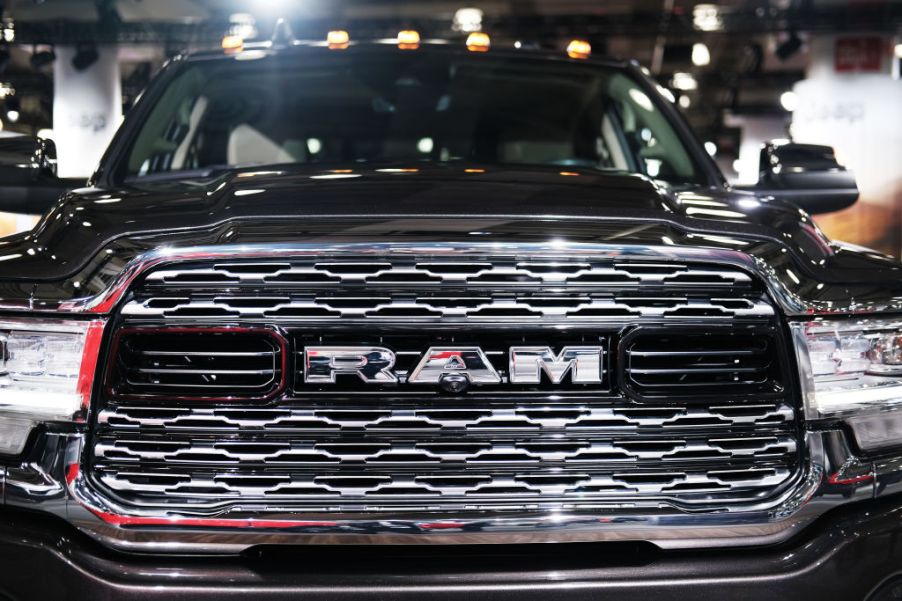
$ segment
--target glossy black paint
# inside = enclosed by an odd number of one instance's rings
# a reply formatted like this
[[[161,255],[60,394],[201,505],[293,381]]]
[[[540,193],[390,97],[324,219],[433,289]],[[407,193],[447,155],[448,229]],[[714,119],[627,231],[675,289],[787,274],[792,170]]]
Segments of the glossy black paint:
[[[0,523],[0,565],[4,566],[0,592],[12,599],[95,600],[165,599],[169,600],[282,599],[402,599],[589,600],[717,600],[828,599],[832,601],[861,600],[902,569],[902,506],[897,496],[865,505],[858,503],[825,516],[801,537],[780,546],[754,550],[665,552],[648,545],[627,543],[563,544],[535,547],[481,546],[390,548],[256,548],[239,558],[214,558],[126,556],[109,552],[59,522],[22,512],[4,511]]]
[[[385,164],[277,167],[239,170],[215,178],[188,184],[168,181],[128,183],[116,178],[116,167],[134,129],[172,75],[173,67],[166,69],[125,122],[94,177],[94,186],[69,193],[46,215],[34,231],[0,241],[0,300],[32,303],[40,310],[42,300],[86,297],[109,283],[95,272],[102,262],[106,275],[141,253],[163,245],[174,247],[238,242],[447,241],[558,240],[624,244],[679,245],[740,250],[754,256],[773,271],[799,303],[832,312],[902,309],[902,264],[875,252],[831,243],[795,205],[768,196],[731,190],[672,105],[658,95],[653,84],[633,65],[605,62],[606,67],[630,70],[674,123],[709,182],[707,186],[669,187],[642,176],[544,168],[473,165]],[[286,50],[311,61],[328,49],[301,47]],[[397,49],[362,45],[351,52],[389,52]],[[183,60],[234,60],[221,54],[209,54]],[[569,60],[560,56],[532,56],[530,60]],[[424,48],[428,52],[451,52],[456,50]]]
[[[806,214],[790,204],[718,188],[676,190],[664,187],[641,176],[531,168],[381,166],[346,174],[300,167],[236,172],[192,189],[164,182],[114,190],[86,189],[70,194],[42,220],[34,232],[0,241],[0,298],[75,298],[98,291],[91,288],[106,285],[94,272],[109,250],[123,266],[130,258],[163,245],[174,247],[230,243],[420,241],[575,241],[619,244],[676,245],[741,250],[761,259],[797,298],[841,310],[896,309],[902,291],[902,264],[872,251],[834,245],[823,236]],[[331,180],[334,175],[354,176]]]
[[[782,144],[766,143],[760,152],[760,180],[755,189],[759,194],[771,195],[792,202],[812,214],[820,214],[838,211],[854,204],[860,198],[855,176],[838,163],[833,148],[826,146],[792,143]]]
[[[52,141],[36,137],[22,136],[0,138],[0,210],[17,213],[32,213],[43,212],[51,208],[62,194],[84,183],[75,183],[71,180],[56,178],[56,148]]]

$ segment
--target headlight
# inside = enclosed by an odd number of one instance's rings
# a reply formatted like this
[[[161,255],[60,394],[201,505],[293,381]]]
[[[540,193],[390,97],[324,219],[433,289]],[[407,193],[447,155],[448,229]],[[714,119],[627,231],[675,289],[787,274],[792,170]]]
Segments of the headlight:
[[[33,427],[39,423],[59,421],[73,421],[83,417],[90,398],[103,326],[102,321],[22,320],[0,320],[0,347],[2,351],[0,373],[0,454],[17,454],[22,452]]]

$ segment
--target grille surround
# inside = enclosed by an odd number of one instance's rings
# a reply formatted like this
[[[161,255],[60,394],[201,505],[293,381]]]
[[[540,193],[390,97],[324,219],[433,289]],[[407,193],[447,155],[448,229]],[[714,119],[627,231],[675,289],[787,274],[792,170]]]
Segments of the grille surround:
[[[424,511],[430,506],[429,512],[505,511],[516,509],[520,510],[553,511],[562,508],[581,510],[596,507],[612,508],[626,505],[636,508],[659,511],[665,506],[672,510],[737,510],[750,505],[758,506],[778,497],[796,483],[800,477],[801,463],[798,424],[791,395],[787,393],[778,412],[789,417],[786,430],[796,442],[791,468],[778,486],[767,488],[765,496],[705,498],[696,504],[688,493],[669,499],[653,496],[643,497],[632,494],[596,499],[590,503],[572,503],[573,499],[545,497],[528,502],[511,502],[509,498],[493,503],[476,507],[474,503],[426,504],[405,504],[405,511]],[[514,330],[528,325],[539,330],[564,326],[571,327],[577,322],[580,327],[597,327],[620,335],[639,325],[644,327],[662,327],[670,323],[674,326],[716,328],[728,319],[735,324],[769,324],[779,336],[775,315],[772,306],[755,280],[743,272],[734,269],[744,277],[730,281],[740,282],[739,291],[755,307],[766,308],[756,313],[745,315],[693,315],[667,316],[651,311],[627,317],[620,315],[595,315],[585,320],[559,315],[543,314],[540,318],[524,323],[518,321],[522,316],[500,317],[494,316],[490,319],[502,319],[501,323]],[[156,511],[216,515],[237,503],[242,507],[256,511],[268,511],[272,502],[284,511],[305,513],[318,510],[335,515],[353,511],[375,513],[397,509],[399,505],[375,507],[359,503],[346,503],[340,507],[306,504],[290,499],[267,499],[250,495],[213,503],[175,503],[161,497]],[[310,327],[310,322],[316,320],[324,330],[335,331],[379,323],[383,327],[399,326],[399,317],[329,316],[325,318],[307,318],[299,316],[223,315],[212,312],[190,317],[204,323],[237,326],[244,324],[264,323],[269,327],[287,328]],[[146,283],[153,280],[149,278],[139,281],[133,297],[129,299],[117,320],[119,324],[136,324],[183,323],[184,318],[129,310],[143,305],[142,295],[160,294],[159,286]],[[465,323],[469,327],[487,327],[489,320],[463,315],[428,316],[407,327],[458,328]],[[124,507],[137,511],[148,504],[121,496],[118,492],[100,480],[96,471],[96,455],[93,444],[87,457],[92,486],[103,494],[114,499]],[[583,282],[573,291],[564,285],[565,293],[611,294],[623,289],[623,281],[612,284]],[[631,289],[628,296],[639,306],[644,299],[660,302],[663,289],[658,278],[654,284]],[[498,403],[497,397],[515,396],[515,391],[500,386],[499,390],[466,396],[474,403]],[[530,294],[530,287],[546,288],[546,283],[526,282],[485,284],[488,290],[493,285],[507,295],[513,289]],[[382,281],[376,284],[394,295],[425,284],[421,282]],[[554,391],[534,391],[521,394],[518,398],[531,403],[541,403],[543,399],[553,395]],[[605,402],[642,406],[635,398],[612,395]],[[292,403],[291,395],[267,400],[264,405],[284,407],[286,402]],[[102,428],[109,415],[102,412],[110,406],[103,405],[95,427]],[[693,410],[708,408],[712,403],[696,402],[691,404]],[[703,294],[704,286],[692,281],[693,294]],[[736,400],[737,406],[751,406],[750,399]],[[660,263],[648,263],[649,271],[660,269]],[[571,392],[569,397],[582,401],[586,397]],[[284,373],[296,374],[296,369],[289,365]],[[365,288],[370,284],[365,282],[361,285],[353,284],[354,289]],[[244,288],[234,286],[230,288],[231,295]],[[263,294],[264,290],[251,286],[255,294]],[[251,412],[260,405],[245,407]],[[290,356],[296,357],[297,349],[293,348]],[[610,357],[620,356],[615,353],[608,353]],[[718,268],[723,272],[733,268]],[[391,398],[382,399],[391,403]]]

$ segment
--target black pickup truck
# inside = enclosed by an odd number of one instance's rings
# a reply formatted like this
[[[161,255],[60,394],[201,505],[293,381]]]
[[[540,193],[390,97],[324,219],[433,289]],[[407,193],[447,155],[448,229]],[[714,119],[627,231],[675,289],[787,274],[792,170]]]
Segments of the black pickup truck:
[[[276,42],[178,58],[165,68],[128,116],[87,187],[64,194],[31,232],[0,240],[0,486],[0,596],[4,599],[810,599],[898,599],[902,564],[902,264],[875,252],[828,240],[809,215],[849,206],[859,196],[853,178],[825,147],[785,143],[763,148],[760,184],[747,190],[731,189],[662,90],[636,64],[489,45],[484,37],[471,44]],[[18,190],[53,188],[53,146],[48,140],[18,139],[0,148],[0,180]]]

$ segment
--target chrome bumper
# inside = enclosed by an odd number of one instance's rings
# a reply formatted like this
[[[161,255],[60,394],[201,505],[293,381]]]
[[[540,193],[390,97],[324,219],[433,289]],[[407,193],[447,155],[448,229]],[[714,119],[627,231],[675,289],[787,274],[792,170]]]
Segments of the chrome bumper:
[[[279,515],[277,508],[265,517],[231,514],[202,526],[182,523],[163,514],[144,526],[117,519],[117,508],[90,490],[85,477],[77,471],[84,439],[82,433],[45,433],[26,462],[6,468],[3,474],[4,505],[45,511],[61,517],[101,543],[120,550],[144,553],[183,553],[234,554],[260,544],[514,544],[552,542],[645,541],[670,549],[754,546],[786,541],[827,510],[852,501],[871,499],[902,491],[902,464],[898,461],[870,462],[855,457],[840,430],[806,432],[807,460],[802,476],[793,488],[765,506],[733,507],[725,511],[698,513],[674,510],[642,510],[623,508],[568,514],[493,513],[459,520],[446,515],[431,520],[428,513],[374,516]]]

